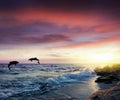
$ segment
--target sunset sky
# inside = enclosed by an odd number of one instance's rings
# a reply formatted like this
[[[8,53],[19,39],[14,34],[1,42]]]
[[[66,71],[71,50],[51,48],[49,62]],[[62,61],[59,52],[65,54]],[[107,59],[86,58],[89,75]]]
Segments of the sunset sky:
[[[92,64],[111,63],[120,63],[120,0],[0,0],[0,63],[6,63],[12,60],[17,60],[23,63],[28,63],[28,59],[31,57],[38,57],[42,63],[88,63]]]

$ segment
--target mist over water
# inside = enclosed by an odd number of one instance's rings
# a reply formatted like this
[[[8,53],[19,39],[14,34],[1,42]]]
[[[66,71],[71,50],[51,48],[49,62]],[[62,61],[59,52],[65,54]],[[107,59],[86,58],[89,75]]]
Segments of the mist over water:
[[[56,90],[65,84],[67,85],[75,83],[78,83],[82,85],[83,83],[87,83],[91,78],[95,77],[95,73],[90,69],[79,65],[67,64],[44,64],[40,65],[36,64],[19,64],[16,66],[12,66],[11,71],[9,71],[6,64],[1,64],[0,67],[0,98],[3,99],[5,98],[13,95],[22,93],[27,92],[39,91],[39,93],[40,95],[49,93],[53,90]],[[88,92],[90,92],[90,89],[88,89]]]

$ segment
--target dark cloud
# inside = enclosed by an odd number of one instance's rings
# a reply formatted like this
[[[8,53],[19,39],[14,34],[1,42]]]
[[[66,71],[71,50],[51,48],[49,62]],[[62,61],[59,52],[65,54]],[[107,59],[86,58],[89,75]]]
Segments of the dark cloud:
[[[24,37],[20,39],[25,43],[29,43],[27,44],[32,43],[52,43],[59,42],[72,41],[69,39],[70,38],[64,35],[56,34],[57,35],[53,34],[49,34],[51,35],[44,35],[40,37],[34,37],[24,38]]]
[[[22,34],[22,31],[24,35],[24,32],[36,32],[43,33],[55,28],[57,28],[57,25],[53,23],[40,21],[34,22],[30,21],[30,22],[25,21],[27,22],[21,22],[17,20],[8,18],[9,19],[3,18],[4,19],[0,19],[0,23],[1,21],[0,26],[0,32],[3,33],[10,33],[15,34],[13,33],[18,33]]]
[[[13,45],[22,44],[33,44],[38,43],[40,44],[57,42],[70,41],[70,38],[67,36],[61,34],[59,33],[68,31],[68,28],[64,28],[63,26],[59,26],[56,24],[48,22],[38,21],[40,22],[32,22],[29,24],[22,23],[18,25],[14,24],[10,26],[8,26],[7,27],[7,23],[3,23],[6,24],[5,26],[0,25],[0,44],[15,44]],[[8,21],[7,21],[8,23],[10,22]],[[16,23],[18,23],[17,20]]]
[[[34,7],[32,8],[36,7],[40,8],[42,7],[49,8],[53,8],[64,9],[69,10],[69,9],[73,10],[71,9],[76,10],[84,10],[93,9],[91,10],[96,9],[115,9],[119,8],[120,1],[118,0],[73,0],[75,1],[71,0],[67,1],[69,0],[18,0],[20,1],[16,0],[10,0],[8,1],[4,0],[0,0],[0,9],[3,10],[14,11],[18,9],[30,8]]]
[[[36,21],[31,22],[33,21],[27,22],[21,22],[15,19],[7,17],[3,18],[0,18],[1,23],[0,24],[0,44],[22,44],[26,43],[24,44],[37,43],[46,43],[67,41],[71,41],[71,40],[75,34],[81,34],[82,32],[86,32],[87,30],[80,27],[81,26],[72,27],[74,28],[69,28],[69,26],[65,25],[59,25],[55,23],[50,22],[40,21],[34,22]],[[69,39],[68,37],[69,35]],[[67,35],[64,35],[65,34]]]
[[[4,13],[8,15],[8,16],[12,13],[16,14],[20,12],[28,11],[28,10],[32,12],[33,10],[35,11],[37,10],[39,15],[39,10],[44,12],[46,9],[48,12],[50,11],[54,13],[55,12],[59,12],[76,13],[82,15],[83,13],[86,14],[94,14],[94,18],[100,15],[108,16],[104,19],[107,20],[120,20],[120,2],[119,0],[73,0],[75,1],[71,0],[40,0],[10,0],[8,1],[4,0],[0,0],[0,15]]]
[[[39,44],[43,43],[41,44],[46,43],[50,43],[61,42],[70,41],[69,37],[62,35],[54,35],[50,34],[52,35],[46,35],[39,37],[28,37],[30,38],[26,37],[17,37],[13,36],[12,39],[9,39],[9,37],[4,38],[4,40],[2,39],[1,38],[0,43],[3,43],[6,44],[4,43],[9,44],[23,44],[21,45],[28,44],[32,44],[37,43],[35,44]]]
[[[75,27],[71,29],[67,27],[69,26],[65,25],[59,25],[56,23],[49,22],[40,20],[36,21],[30,21],[20,22],[20,21],[13,18],[7,17],[4,17],[0,18],[0,33],[4,34],[8,33],[11,34],[9,33],[14,34],[20,34],[18,35],[26,33],[26,35],[29,34],[29,35],[37,33],[38,34],[44,34],[53,33],[51,34],[56,33],[71,32],[77,32],[81,30],[82,32],[82,28],[78,27]]]

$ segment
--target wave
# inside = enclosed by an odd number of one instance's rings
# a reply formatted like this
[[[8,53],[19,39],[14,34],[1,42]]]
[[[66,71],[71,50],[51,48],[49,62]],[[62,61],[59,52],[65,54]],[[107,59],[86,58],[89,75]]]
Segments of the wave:
[[[66,67],[65,71],[67,71],[61,75],[57,76],[55,75],[54,77],[48,78],[47,78],[44,80],[41,79],[41,75],[38,77],[39,74],[36,75],[38,76],[31,77],[27,77],[17,78],[18,75],[15,76],[15,73],[16,74],[19,74],[19,72],[17,73],[17,70],[13,71],[14,72],[10,72],[7,70],[8,71],[2,70],[0,70],[1,73],[5,73],[12,74],[13,77],[16,76],[15,77],[16,81],[14,80],[9,80],[9,84],[8,82],[6,83],[7,80],[3,80],[3,85],[1,82],[1,87],[6,89],[1,89],[0,92],[0,99],[5,98],[3,97],[7,97],[18,94],[18,95],[21,94],[26,95],[34,91],[39,91],[40,95],[41,94],[51,91],[51,90],[59,88],[61,85],[61,84],[65,83],[80,82],[85,79],[90,77],[95,76],[95,74],[91,69],[87,68],[83,68],[80,70],[76,69],[74,70],[69,68],[67,69]],[[65,70],[63,69],[62,69],[63,72]],[[59,71],[59,70],[61,71],[61,69],[57,70]],[[25,76],[29,76],[27,75],[25,75]],[[40,73],[39,70],[38,72]],[[48,73],[47,71],[46,73]],[[24,72],[23,74],[24,76]],[[42,77],[44,77],[43,75]],[[35,72],[36,74],[36,71]]]
[[[86,68],[81,71],[76,71],[71,73],[65,74],[62,75],[54,78],[50,78],[46,80],[46,83],[53,84],[57,84],[69,82],[74,82],[79,81],[86,78],[90,77],[95,76],[95,74],[91,69],[87,68]]]

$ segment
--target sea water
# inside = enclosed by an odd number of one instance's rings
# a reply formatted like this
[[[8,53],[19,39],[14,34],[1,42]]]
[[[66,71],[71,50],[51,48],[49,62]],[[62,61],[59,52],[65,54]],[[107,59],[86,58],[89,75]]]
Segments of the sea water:
[[[0,64],[0,100],[8,100],[9,97],[13,97],[17,99],[15,100],[18,100],[18,98],[32,97],[32,99],[31,100],[37,100],[36,95],[38,95],[39,100],[41,97],[41,100],[60,100],[59,98],[60,97],[54,97],[58,95],[59,96],[62,94],[62,96],[65,98],[61,100],[79,100],[79,98],[81,98],[85,99],[92,92],[97,90],[97,85],[89,80],[94,79],[96,75],[95,74],[92,70],[87,67],[79,65],[67,64],[19,64],[15,66],[11,66],[11,70],[8,69],[7,64]],[[72,99],[72,97],[76,98],[77,99]],[[75,92],[70,92],[73,91]],[[29,100],[30,100],[30,98],[28,99]]]

